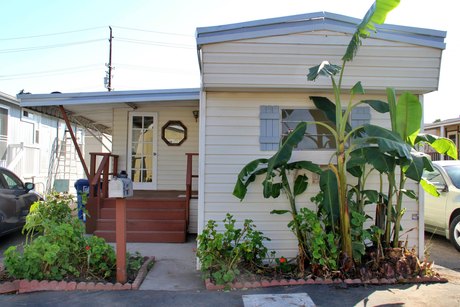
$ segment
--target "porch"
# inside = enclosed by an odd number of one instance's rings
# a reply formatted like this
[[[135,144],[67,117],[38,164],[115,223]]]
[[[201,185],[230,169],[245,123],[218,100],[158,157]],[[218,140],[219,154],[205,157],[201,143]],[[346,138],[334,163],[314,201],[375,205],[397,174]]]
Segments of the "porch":
[[[127,242],[158,243],[186,243],[190,220],[190,205],[192,199],[197,199],[197,192],[192,190],[192,179],[199,177],[192,173],[193,157],[199,155],[195,153],[186,153],[187,169],[184,190],[134,190],[133,196],[126,198],[127,219],[126,223],[127,233]],[[86,206],[88,213],[86,224],[86,232],[103,238],[109,242],[114,242],[116,236],[115,229],[116,225],[115,206],[116,198],[108,198],[108,181],[117,174],[118,156],[108,153],[91,153],[90,179],[90,191]],[[97,170],[95,164],[99,164]]]

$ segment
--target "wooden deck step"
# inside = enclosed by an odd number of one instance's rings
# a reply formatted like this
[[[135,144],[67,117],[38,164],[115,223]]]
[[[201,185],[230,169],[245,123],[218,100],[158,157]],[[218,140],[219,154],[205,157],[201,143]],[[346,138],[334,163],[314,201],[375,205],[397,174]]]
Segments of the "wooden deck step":
[[[164,192],[155,193],[154,197],[148,193],[144,193],[144,197],[138,193],[137,198],[126,198],[126,213],[127,241],[130,242],[172,243],[185,242],[187,232],[186,217],[187,219],[186,201],[185,197],[178,197],[179,192],[163,191]],[[110,242],[115,242],[115,236],[116,200],[113,198],[100,199],[98,211],[89,211],[98,218],[90,222],[91,231]],[[90,203],[90,206],[98,207],[97,202]]]
[[[145,220],[128,220],[126,224],[127,231],[163,231],[167,232],[174,231],[186,231],[186,224],[185,220]],[[116,226],[115,223],[115,219],[99,219],[97,222],[97,229],[103,231],[114,231]]]
[[[156,200],[146,199],[127,199],[127,209],[132,208],[137,208],[142,209],[140,208],[157,209],[176,209],[185,208],[185,203],[186,205],[185,199],[160,199]],[[103,207],[106,208],[115,208],[115,199],[105,199]]]
[[[128,242],[149,243],[184,243],[186,240],[186,232],[182,231],[127,231],[126,237]],[[105,239],[108,242],[115,242],[116,234],[115,236],[115,231],[107,231],[97,230],[94,234]]]
[[[127,208],[127,212],[126,212],[128,220],[140,220],[144,219],[157,220],[185,220],[186,214],[185,209],[139,209]],[[100,214],[100,219],[115,219],[115,208],[102,208]]]

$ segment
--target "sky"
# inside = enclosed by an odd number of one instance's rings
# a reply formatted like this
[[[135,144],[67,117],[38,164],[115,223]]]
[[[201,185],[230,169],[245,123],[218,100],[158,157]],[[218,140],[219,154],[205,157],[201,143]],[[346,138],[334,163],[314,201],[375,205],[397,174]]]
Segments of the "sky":
[[[10,1],[2,0],[0,4],[2,15],[0,22],[0,91],[14,96],[22,90],[33,93],[105,91],[104,79],[109,61],[109,25],[113,30],[112,57],[112,87],[115,91],[149,89],[187,88],[200,86],[195,36],[196,28],[322,11],[336,13],[361,19],[373,2],[372,0],[176,0],[40,0],[20,0]],[[447,48],[443,51],[439,90],[425,96],[424,122],[428,123],[438,119],[444,120],[460,116],[460,103],[455,92],[458,73],[458,62],[455,56],[460,54],[460,19],[454,6],[457,2],[450,0],[401,0],[400,5],[387,16],[385,23],[447,31]]]

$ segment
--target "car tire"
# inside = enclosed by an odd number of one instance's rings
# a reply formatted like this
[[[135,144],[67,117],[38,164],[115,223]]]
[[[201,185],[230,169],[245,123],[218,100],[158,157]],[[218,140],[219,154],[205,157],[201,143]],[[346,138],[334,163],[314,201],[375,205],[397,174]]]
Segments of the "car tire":
[[[460,215],[456,215],[458,216],[455,216],[450,225],[449,230],[449,235],[451,243],[452,243],[457,250],[458,251],[460,252]]]

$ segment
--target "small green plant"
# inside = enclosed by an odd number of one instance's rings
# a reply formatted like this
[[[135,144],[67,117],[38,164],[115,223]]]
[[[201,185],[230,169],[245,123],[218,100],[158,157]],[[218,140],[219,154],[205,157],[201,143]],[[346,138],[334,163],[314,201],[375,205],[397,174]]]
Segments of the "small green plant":
[[[242,229],[235,227],[236,220],[228,213],[223,221],[225,231],[220,233],[217,229],[217,223],[213,220],[209,220],[202,233],[197,237],[198,241],[197,256],[201,264],[201,269],[204,278],[212,278],[218,284],[224,284],[232,282],[240,274],[242,269],[254,269],[262,265],[262,261],[267,257],[268,250],[262,242],[271,240],[266,237],[260,232],[256,230],[252,220],[245,220]]]
[[[307,208],[301,208],[298,215],[298,221],[299,227],[305,237],[307,250],[306,251],[312,265],[316,265],[321,267],[322,271],[336,271],[338,268],[339,253],[338,244],[339,241],[337,235],[333,232],[326,232],[326,224],[318,216],[318,214]]]

